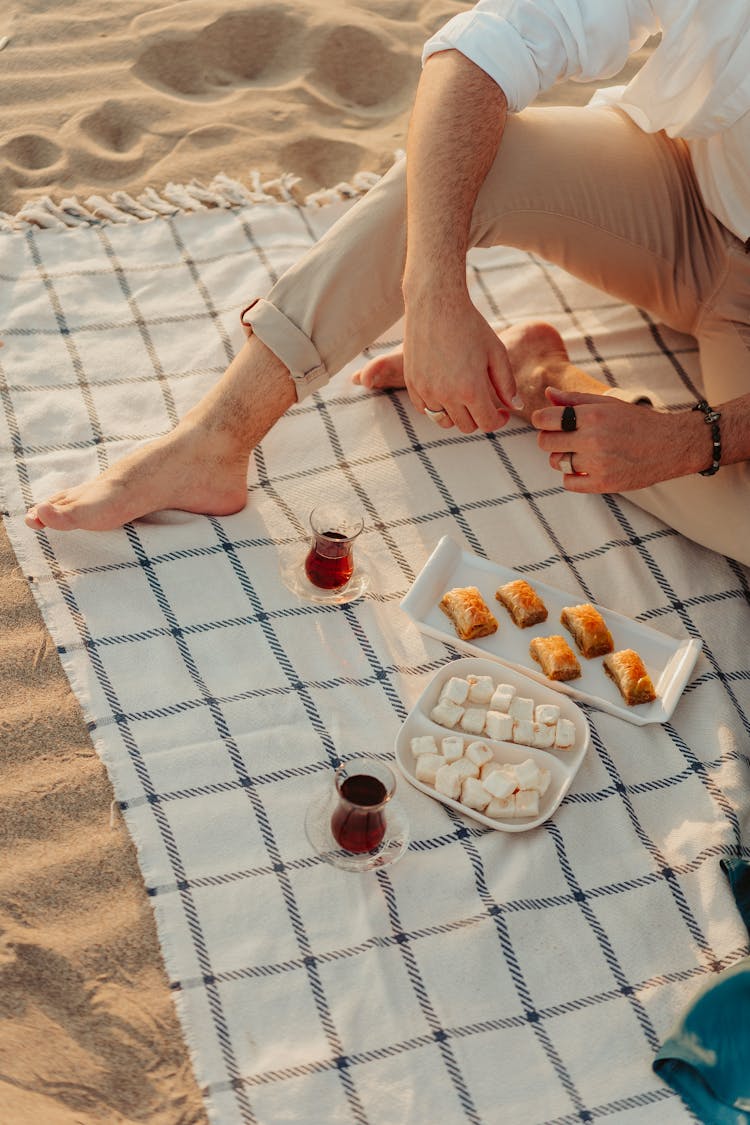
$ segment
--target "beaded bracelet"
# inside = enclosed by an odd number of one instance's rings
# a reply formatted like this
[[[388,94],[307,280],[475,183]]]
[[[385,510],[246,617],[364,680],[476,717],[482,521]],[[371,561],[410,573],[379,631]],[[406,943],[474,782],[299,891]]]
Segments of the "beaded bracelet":
[[[705,423],[711,426],[712,440],[712,463],[709,468],[700,471],[700,475],[707,476],[715,475],[720,466],[722,449],[719,422],[722,414],[714,410],[709,406],[706,400],[700,400],[691,410],[703,412]]]

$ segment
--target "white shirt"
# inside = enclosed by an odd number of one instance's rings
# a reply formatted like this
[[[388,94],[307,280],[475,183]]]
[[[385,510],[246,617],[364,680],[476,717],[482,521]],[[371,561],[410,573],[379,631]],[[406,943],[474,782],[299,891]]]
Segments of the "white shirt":
[[[440,50],[457,49],[492,77],[504,91],[511,112],[523,110],[540,93],[562,80],[593,81],[613,77],[650,36],[661,31],[661,42],[628,85],[598,91],[591,104],[616,104],[646,132],[664,131],[687,140],[706,207],[743,241],[750,236],[750,3],[746,0],[481,0],[472,9],[453,18],[424,46],[423,61]]]

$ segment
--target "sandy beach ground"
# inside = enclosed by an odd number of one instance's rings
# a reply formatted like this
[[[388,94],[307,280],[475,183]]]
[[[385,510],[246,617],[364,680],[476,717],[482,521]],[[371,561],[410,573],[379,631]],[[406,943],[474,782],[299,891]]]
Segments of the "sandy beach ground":
[[[384,171],[404,144],[423,42],[442,22],[471,5],[450,0],[243,0],[185,0],[159,8],[137,0],[107,6],[99,0],[11,0],[0,19],[0,138],[0,210],[14,215],[28,200],[139,191],[171,182],[209,181],[218,171],[247,182],[252,168],[269,180],[283,172],[297,173],[305,192],[332,185],[360,170]],[[2,530],[0,537],[0,744],[3,766],[0,776],[0,1125],[91,1125],[95,1122],[183,1125],[207,1120],[173,1008],[149,905],[129,838],[118,816],[110,828],[112,791],[29,589]],[[592,88],[568,83],[543,100],[579,104],[588,100]],[[639,65],[646,51],[629,63],[628,74]]]

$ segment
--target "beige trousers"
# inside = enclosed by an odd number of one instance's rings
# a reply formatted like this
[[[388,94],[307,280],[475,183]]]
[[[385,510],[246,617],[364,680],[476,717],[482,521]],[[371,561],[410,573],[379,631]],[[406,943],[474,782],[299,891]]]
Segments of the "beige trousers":
[[[473,218],[471,245],[507,245],[533,252],[617,298],[646,309],[669,326],[697,337],[704,396],[712,406],[750,392],[750,253],[704,208],[685,143],[659,134],[646,134],[616,108],[531,108],[509,119],[500,151],[479,194]],[[401,284],[405,253],[405,175],[402,161],[357,203],[269,292],[243,312],[243,319],[292,372],[300,399],[319,387],[403,315]],[[750,565],[750,462],[723,467],[712,477],[693,475],[626,494],[630,499],[695,541]]]

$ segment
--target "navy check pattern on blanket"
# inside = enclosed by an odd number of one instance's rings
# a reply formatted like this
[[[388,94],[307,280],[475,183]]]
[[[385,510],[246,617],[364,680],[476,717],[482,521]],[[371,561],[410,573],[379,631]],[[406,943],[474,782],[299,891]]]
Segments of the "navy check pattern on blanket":
[[[63,231],[26,230],[0,236],[4,346],[0,356],[4,520],[110,775],[154,906],[166,966],[209,1113],[219,1125],[463,1123],[683,1122],[692,1115],[651,1070],[651,1060],[678,1014],[709,976],[747,954],[747,937],[719,871],[719,859],[748,852],[750,575],[744,568],[688,542],[621,498],[567,495],[522,423],[490,436],[441,432],[413,411],[403,393],[366,394],[343,375],[283,419],[253,456],[247,510],[222,520],[167,513],[102,535],[32,533],[21,522],[27,505],[106,466],[140,441],[167,431],[218,376],[243,338],[236,314],[247,297],[264,292],[342,210],[263,204],[161,220]],[[340,756],[365,750],[389,762],[398,728],[429,678],[458,652],[417,632],[399,608],[400,600],[443,533],[481,555],[677,636],[701,638],[704,653],[668,725],[640,727],[589,708],[593,744],[562,807],[542,828],[516,836],[484,829],[400,782],[398,796],[410,822],[410,849],[397,865],[363,876],[335,870],[313,854],[304,834],[304,812]],[[575,361],[614,385],[648,381],[671,404],[694,399],[694,344],[527,255],[500,250],[473,252],[468,269],[475,301],[497,325],[542,316],[562,330]],[[355,498],[366,515],[360,550],[374,577],[369,597],[342,608],[298,602],[279,581],[279,551],[305,540],[307,514],[321,493]],[[371,352],[398,342],[398,325]]]

